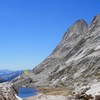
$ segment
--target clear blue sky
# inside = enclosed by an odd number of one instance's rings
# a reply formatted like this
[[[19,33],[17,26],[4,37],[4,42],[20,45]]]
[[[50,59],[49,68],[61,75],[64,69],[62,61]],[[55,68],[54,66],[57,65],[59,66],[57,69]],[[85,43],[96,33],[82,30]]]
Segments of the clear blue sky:
[[[79,19],[83,19],[87,21],[88,25],[89,24],[94,16],[100,13],[100,0],[0,0],[0,69],[8,69],[12,70],[25,69],[33,69],[33,68],[47,57],[57,45],[60,41],[65,32],[75,21]]]

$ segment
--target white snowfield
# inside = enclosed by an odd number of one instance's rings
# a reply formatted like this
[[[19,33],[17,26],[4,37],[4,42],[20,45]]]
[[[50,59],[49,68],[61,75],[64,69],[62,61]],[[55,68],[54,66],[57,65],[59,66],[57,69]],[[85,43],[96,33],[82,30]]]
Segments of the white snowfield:
[[[15,94],[15,97],[19,100],[23,100],[23,99],[19,97]]]

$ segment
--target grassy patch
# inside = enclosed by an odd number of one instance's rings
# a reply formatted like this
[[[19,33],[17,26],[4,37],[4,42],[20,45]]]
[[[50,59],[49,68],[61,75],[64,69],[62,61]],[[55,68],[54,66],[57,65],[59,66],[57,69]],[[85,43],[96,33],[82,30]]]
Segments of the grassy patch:
[[[73,90],[74,89],[61,88],[62,87],[52,88],[44,88],[38,87],[36,88],[44,93],[44,94],[49,95],[61,95],[66,96],[71,94]]]

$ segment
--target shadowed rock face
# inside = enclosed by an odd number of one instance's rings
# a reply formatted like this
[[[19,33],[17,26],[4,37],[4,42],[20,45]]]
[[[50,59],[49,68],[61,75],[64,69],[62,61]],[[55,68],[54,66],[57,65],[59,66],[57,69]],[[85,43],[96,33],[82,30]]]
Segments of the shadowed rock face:
[[[87,84],[95,81],[95,82],[100,80],[100,15],[98,15],[94,17],[89,27],[86,22],[83,20],[79,20],[74,23],[65,33],[61,41],[58,45],[48,57],[41,63],[33,69],[33,71],[28,77],[32,79],[32,81],[30,84],[30,85],[41,86],[61,86],[76,87],[78,83],[79,84]],[[20,79],[19,79],[20,81],[22,80]],[[23,78],[24,80],[24,75]],[[15,83],[16,85],[16,82]]]

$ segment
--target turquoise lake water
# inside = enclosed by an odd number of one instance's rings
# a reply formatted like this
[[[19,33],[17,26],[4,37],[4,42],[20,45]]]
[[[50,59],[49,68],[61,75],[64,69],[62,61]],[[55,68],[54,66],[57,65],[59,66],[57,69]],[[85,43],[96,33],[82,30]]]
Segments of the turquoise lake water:
[[[32,87],[20,87],[18,90],[18,96],[22,98],[26,98],[31,96],[35,96],[37,92],[38,94],[39,91]]]

